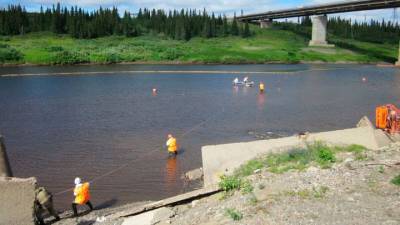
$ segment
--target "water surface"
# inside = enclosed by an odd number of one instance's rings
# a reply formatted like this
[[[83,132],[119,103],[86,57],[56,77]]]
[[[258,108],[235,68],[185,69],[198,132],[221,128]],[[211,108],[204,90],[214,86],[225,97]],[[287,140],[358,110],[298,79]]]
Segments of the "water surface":
[[[214,65],[207,66],[191,65],[109,65],[102,66],[18,67],[0,68],[0,75],[37,74],[34,76],[0,77],[0,131],[5,137],[14,175],[20,177],[36,176],[40,184],[46,186],[55,194],[73,186],[74,177],[79,176],[86,180],[92,180],[93,203],[99,205],[121,204],[134,201],[155,200],[187,191],[187,187],[180,178],[184,172],[201,166],[201,146],[224,143],[255,140],[251,132],[273,132],[288,136],[304,130],[314,132],[353,127],[364,114],[374,119],[374,110],[377,105],[392,103],[400,105],[400,75],[398,69],[355,65]],[[168,158],[163,147],[168,132],[177,135],[183,151],[177,158]],[[254,82],[265,82],[266,94],[259,95],[257,88],[232,87],[231,82],[236,76],[243,78],[247,73]],[[73,198],[70,191],[56,196],[55,201],[59,209],[66,209]],[[157,95],[153,95],[151,90],[155,87],[159,90]],[[51,76],[49,74],[75,74]],[[142,71],[165,71],[160,73]],[[227,71],[241,72],[236,74]]]

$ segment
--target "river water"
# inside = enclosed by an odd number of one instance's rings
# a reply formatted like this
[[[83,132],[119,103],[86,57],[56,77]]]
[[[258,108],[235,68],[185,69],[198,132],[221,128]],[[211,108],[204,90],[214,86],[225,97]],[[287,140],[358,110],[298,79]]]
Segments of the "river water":
[[[253,133],[266,133],[290,135],[303,131],[315,132],[353,127],[364,114],[373,120],[375,107],[382,104],[391,103],[400,105],[400,73],[399,69],[355,65],[157,65],[107,65],[99,66],[21,67],[0,67],[0,114],[0,133],[5,136],[7,148],[14,175],[20,177],[36,176],[40,184],[57,194],[54,201],[59,209],[67,209],[73,198],[71,191],[62,192],[73,187],[74,177],[79,176],[85,180],[95,180],[91,183],[93,203],[99,206],[109,206],[144,200],[155,200],[181,193],[189,190],[181,178],[184,172],[201,166],[201,146],[224,143],[256,140]],[[245,74],[257,83],[261,81],[265,83],[266,93],[260,95],[257,88],[232,87],[231,82],[236,77],[243,78]],[[178,158],[168,158],[164,145],[168,132],[176,135],[182,150]],[[153,88],[159,89],[156,95],[151,92]]]

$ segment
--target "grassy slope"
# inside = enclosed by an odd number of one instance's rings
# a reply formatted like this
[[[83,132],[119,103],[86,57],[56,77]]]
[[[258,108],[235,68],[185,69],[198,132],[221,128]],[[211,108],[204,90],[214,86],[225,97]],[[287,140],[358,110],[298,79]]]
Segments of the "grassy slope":
[[[335,38],[330,38],[336,43],[345,43],[345,47],[353,51],[337,47],[333,49],[315,48],[307,48],[308,40],[289,31],[260,29],[254,28],[256,33],[253,37],[246,39],[235,37],[215,38],[211,39],[195,38],[187,42],[171,40],[161,36],[150,35],[133,38],[127,38],[119,36],[113,36],[89,40],[73,39],[68,36],[59,36],[49,33],[35,33],[22,36],[15,36],[10,38],[0,37],[0,46],[5,44],[20,51],[23,55],[23,59],[15,63],[48,64],[68,64],[89,62],[93,63],[126,62],[138,61],[143,62],[164,62],[171,61],[209,63],[249,63],[282,62],[316,61],[333,62],[343,61],[363,63],[385,61],[391,62],[396,59],[398,46],[385,44],[375,44]]]

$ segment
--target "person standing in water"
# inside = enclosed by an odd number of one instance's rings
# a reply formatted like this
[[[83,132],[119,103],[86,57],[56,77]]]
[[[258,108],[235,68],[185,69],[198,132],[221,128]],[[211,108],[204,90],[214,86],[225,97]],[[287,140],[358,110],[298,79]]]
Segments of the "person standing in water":
[[[261,82],[260,81],[259,88],[260,93],[263,93],[264,91],[264,84],[265,83]]]
[[[173,137],[172,134],[168,134],[168,139],[166,143],[166,145],[168,148],[169,155],[170,154],[177,155],[177,153],[178,147],[176,138]]]
[[[74,214],[74,218],[78,216],[77,207],[78,205],[82,205],[86,204],[89,208],[91,212],[93,209],[93,207],[90,201],[89,183],[87,182],[83,183],[82,185],[81,180],[79,177],[76,177],[74,181],[75,184],[74,193],[75,198],[73,203],[72,204],[72,209]]]
[[[237,77],[233,80],[233,84],[236,85],[239,83],[239,79]]]

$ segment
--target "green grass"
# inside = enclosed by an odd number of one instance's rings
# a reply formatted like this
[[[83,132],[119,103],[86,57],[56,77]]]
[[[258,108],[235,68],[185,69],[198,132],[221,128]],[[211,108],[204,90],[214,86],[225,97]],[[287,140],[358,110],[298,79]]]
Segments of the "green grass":
[[[357,161],[366,159],[366,148],[360,145],[338,146],[329,146],[322,142],[316,142],[314,143],[308,144],[306,148],[295,148],[283,153],[271,154],[255,159],[249,161],[236,170],[233,176],[239,179],[251,175],[255,170],[265,168],[274,173],[283,173],[292,170],[297,170],[301,171],[304,170],[313,164],[320,166],[322,168],[329,168],[336,160],[336,154],[340,152],[348,152],[353,153]]]
[[[240,189],[242,183],[242,179],[236,176],[229,176],[223,175],[220,179],[219,186],[223,191],[228,192],[234,190]]]
[[[320,186],[322,187],[314,187],[311,189],[304,189],[296,191],[292,190],[285,191],[281,194],[288,196],[298,197],[302,199],[308,199],[312,198],[319,199],[324,198],[329,190],[329,188],[325,186]]]
[[[241,213],[235,209],[231,208],[227,208],[229,209],[226,209],[226,213],[232,220],[237,221],[241,220],[243,217],[242,213]]]
[[[0,37],[0,64],[10,63],[57,64],[102,63],[133,62],[167,62],[178,61],[184,63],[257,63],[272,62],[295,63],[302,61],[313,61],[334,62],[341,61],[360,62],[364,63],[382,61],[393,61],[397,56],[397,45],[377,44],[347,40],[331,37],[330,39],[339,46],[332,49],[318,48],[309,48],[307,39],[290,31],[271,29],[260,29],[254,26],[255,35],[249,38],[231,37],[233,36],[208,39],[200,38],[194,38],[189,41],[179,41],[170,39],[162,35],[148,35],[132,38],[120,36],[112,36],[94,39],[74,39],[66,35],[56,35],[48,32],[32,33],[22,36]]]
[[[391,180],[391,183],[397,186],[400,186],[400,175],[399,175],[395,177]]]
[[[365,152],[367,150],[364,146],[358,145],[349,145],[351,146],[341,147],[337,147],[336,146],[335,151],[346,152],[350,152],[354,154],[356,160],[360,161],[368,159],[367,158],[367,156]]]
[[[230,192],[236,190],[242,190],[240,191],[244,194],[247,194],[252,192],[254,188],[249,181],[243,179],[243,178],[236,175],[227,176],[225,175],[220,178],[219,186],[225,193]]]

